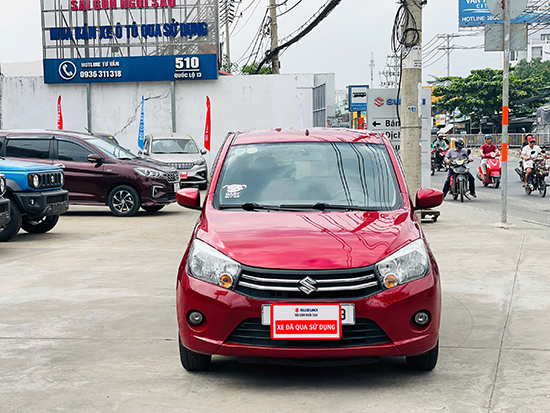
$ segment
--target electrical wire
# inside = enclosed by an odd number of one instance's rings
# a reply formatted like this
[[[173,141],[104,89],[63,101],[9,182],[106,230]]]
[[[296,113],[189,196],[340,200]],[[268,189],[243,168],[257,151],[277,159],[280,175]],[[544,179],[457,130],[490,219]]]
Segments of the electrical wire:
[[[278,17],[282,16],[286,14],[292,10],[300,4],[303,0],[298,0],[298,1],[295,5],[281,13],[275,16]],[[286,4],[286,1],[285,2]]]

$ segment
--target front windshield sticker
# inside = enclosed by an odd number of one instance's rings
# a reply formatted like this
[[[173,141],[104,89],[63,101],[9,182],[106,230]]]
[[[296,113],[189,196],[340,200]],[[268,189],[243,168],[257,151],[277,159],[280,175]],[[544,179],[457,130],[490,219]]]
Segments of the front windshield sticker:
[[[238,155],[243,154],[245,153],[245,149],[241,149],[243,148],[235,150],[235,154]]]
[[[248,150],[247,148],[247,153],[249,154],[253,154],[257,152],[259,150],[256,148],[249,148]]]
[[[225,198],[228,199],[233,199],[240,198],[242,191],[246,189],[248,185],[232,184],[230,185],[226,185],[222,187],[227,190],[226,191]]]

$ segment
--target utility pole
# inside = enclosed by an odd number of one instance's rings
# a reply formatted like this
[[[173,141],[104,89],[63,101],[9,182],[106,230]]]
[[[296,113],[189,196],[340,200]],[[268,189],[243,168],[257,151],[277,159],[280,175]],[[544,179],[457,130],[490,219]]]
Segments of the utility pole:
[[[275,50],[278,46],[278,38],[277,17],[276,0],[270,0],[270,16],[271,24],[270,28],[271,36],[271,51]],[[272,61],[272,74],[279,74],[280,62],[279,63],[278,53],[273,56]]]
[[[408,20],[409,26],[404,26],[400,29],[405,34],[405,43],[414,46],[402,49],[402,81],[401,128],[401,155],[407,184],[414,200],[417,192],[421,187],[421,140],[422,130],[421,107],[419,103],[419,91],[421,87],[422,77],[421,38],[422,34],[422,5],[418,0],[405,0],[406,6],[410,12],[412,18]]]
[[[511,21],[510,10],[511,0],[504,0],[503,4],[504,8],[504,51],[503,74],[503,97],[502,120],[502,153],[501,157],[502,163],[501,202],[501,223],[507,223],[507,194],[508,172],[507,168],[508,154],[508,127],[509,93],[509,73],[510,51],[510,27]]]
[[[370,52],[370,87],[372,90],[372,85],[374,81],[374,53],[372,52]]]
[[[220,21],[220,25],[224,24],[225,30],[225,43],[227,63],[227,71],[231,73],[230,43],[230,31],[229,29],[231,22],[232,24],[236,16],[235,15],[235,0],[221,0]]]

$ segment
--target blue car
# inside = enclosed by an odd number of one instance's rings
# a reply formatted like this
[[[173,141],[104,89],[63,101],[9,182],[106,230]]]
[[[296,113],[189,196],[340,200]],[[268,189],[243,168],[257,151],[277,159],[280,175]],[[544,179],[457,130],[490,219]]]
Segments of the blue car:
[[[10,201],[2,196],[5,194],[6,186],[6,180],[4,175],[0,173],[0,227],[5,226],[10,220],[9,209],[10,211]]]
[[[29,162],[11,161],[0,158],[0,173],[4,174],[6,181],[5,198],[9,198],[9,221],[0,225],[0,241],[8,241],[16,235],[21,228],[30,233],[44,233],[54,228],[58,221],[59,215],[67,211],[69,207],[68,198],[68,191],[63,189],[64,179],[63,171],[57,166]]]

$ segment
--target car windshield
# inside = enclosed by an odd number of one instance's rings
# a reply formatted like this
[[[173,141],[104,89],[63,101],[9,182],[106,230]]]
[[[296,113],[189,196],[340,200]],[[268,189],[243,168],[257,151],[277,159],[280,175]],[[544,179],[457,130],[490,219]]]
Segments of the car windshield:
[[[100,138],[93,138],[87,140],[88,142],[101,150],[117,159],[125,160],[129,160],[137,158],[137,156],[128,150],[120,146],[109,141],[104,140]]]
[[[403,201],[392,164],[385,147],[379,144],[332,142],[297,142],[293,143],[280,143],[237,145],[231,148],[224,162],[214,198],[216,207],[222,209],[230,208],[257,209],[313,209],[328,210],[332,209],[391,210],[402,207]]]
[[[195,143],[192,139],[189,138],[185,139],[163,139],[153,140],[152,147],[152,153],[159,154],[197,154],[199,151]]]

